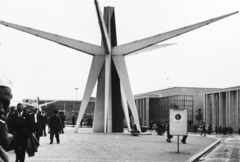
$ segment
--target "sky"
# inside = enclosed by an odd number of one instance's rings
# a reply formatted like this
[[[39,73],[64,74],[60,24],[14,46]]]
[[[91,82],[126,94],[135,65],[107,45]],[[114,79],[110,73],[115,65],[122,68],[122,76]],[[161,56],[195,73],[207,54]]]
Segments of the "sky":
[[[136,55],[126,56],[126,61],[132,90],[134,95],[152,91],[174,87],[226,88],[240,85],[240,65],[239,61],[240,49],[240,13],[234,15],[167,41],[159,44],[172,43],[177,43],[175,45]],[[0,25],[0,73],[5,75],[12,80],[13,84],[12,90],[13,94],[12,105],[16,104],[16,102],[26,98],[35,99],[38,95],[40,99],[75,100],[81,100],[82,99],[90,68],[92,56],[86,54],[11,28]],[[175,0],[98,0],[102,11],[104,6],[111,6],[115,8],[115,11],[118,45],[127,43],[183,27],[240,10],[240,0],[185,0],[181,1]],[[50,0],[43,0],[39,1],[27,0],[0,0],[0,21],[4,21],[64,36],[97,45],[101,45],[101,35],[94,3],[94,0]],[[96,96],[96,89],[91,96]]]

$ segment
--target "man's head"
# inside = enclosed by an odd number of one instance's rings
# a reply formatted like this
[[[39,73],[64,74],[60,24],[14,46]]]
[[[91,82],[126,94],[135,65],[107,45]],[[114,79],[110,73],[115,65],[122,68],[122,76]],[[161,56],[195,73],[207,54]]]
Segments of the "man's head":
[[[17,106],[17,110],[20,114],[23,110],[23,105],[20,103],[18,103]]]
[[[10,107],[10,111],[11,113],[15,112],[16,108],[13,106]]]
[[[37,108],[33,108],[33,113],[37,113]]]
[[[12,83],[9,79],[2,75],[0,75],[0,119],[6,120],[5,119],[6,113],[8,112],[9,104],[10,106],[10,101],[12,98],[11,89]]]
[[[53,112],[54,114],[58,114],[58,110],[54,110]]]

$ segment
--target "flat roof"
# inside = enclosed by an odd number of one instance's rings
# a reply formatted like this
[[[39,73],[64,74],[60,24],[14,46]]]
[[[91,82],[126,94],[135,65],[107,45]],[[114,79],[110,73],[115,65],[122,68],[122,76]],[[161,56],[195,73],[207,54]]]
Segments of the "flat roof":
[[[240,86],[233,86],[235,87],[230,87],[217,90],[210,91],[204,94],[216,93],[230,91],[234,91],[240,89]]]
[[[207,89],[211,90],[215,89],[218,90],[221,88],[212,88],[196,87],[170,87],[172,88],[168,88],[154,91],[144,93],[140,94],[134,95],[135,98],[139,98],[147,96],[150,97],[159,97],[159,93],[165,91],[169,91],[173,89],[203,89],[207,90]]]

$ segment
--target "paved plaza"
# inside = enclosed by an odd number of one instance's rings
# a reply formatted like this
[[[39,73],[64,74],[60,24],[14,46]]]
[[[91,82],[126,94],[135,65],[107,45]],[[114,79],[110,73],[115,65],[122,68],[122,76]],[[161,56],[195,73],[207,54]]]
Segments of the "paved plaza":
[[[225,135],[221,135],[215,136],[222,141],[216,148],[205,157],[204,156],[201,160],[205,162],[239,162],[240,160],[240,136],[236,134],[232,135],[228,135],[224,136]]]
[[[211,145],[217,142],[217,138],[202,137],[198,134],[192,134],[190,133],[187,139],[187,144],[179,144],[179,154],[177,151],[177,138],[175,135],[171,143],[166,143],[166,133],[162,136],[157,135],[153,130],[152,135],[147,135],[133,136],[125,131],[127,133],[116,133],[112,134],[94,133],[92,132],[92,128],[80,128],[78,133],[74,133],[74,128],[69,126],[65,128],[65,133],[60,136],[60,144],[57,144],[55,140],[51,146],[49,143],[49,133],[47,136],[40,139],[40,146],[37,152],[34,157],[28,157],[26,154],[26,162],[54,162],[58,161],[65,162],[99,162],[146,162],[144,161],[151,162],[157,161],[166,162],[170,161],[173,162],[185,162],[196,155],[202,152],[206,148]],[[9,152],[11,162],[15,162],[15,155],[13,151]]]

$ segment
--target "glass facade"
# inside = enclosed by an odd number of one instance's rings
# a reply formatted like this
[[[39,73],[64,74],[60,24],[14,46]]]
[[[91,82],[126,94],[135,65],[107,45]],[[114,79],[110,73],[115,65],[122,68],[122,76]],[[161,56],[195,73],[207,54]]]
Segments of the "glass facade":
[[[169,120],[169,109],[172,109],[178,107],[181,109],[187,109],[188,111],[188,120],[189,122],[193,122],[193,96],[187,95],[176,95],[174,96],[165,97],[159,98],[149,98],[149,120],[150,120],[155,123],[167,122],[168,124]]]

